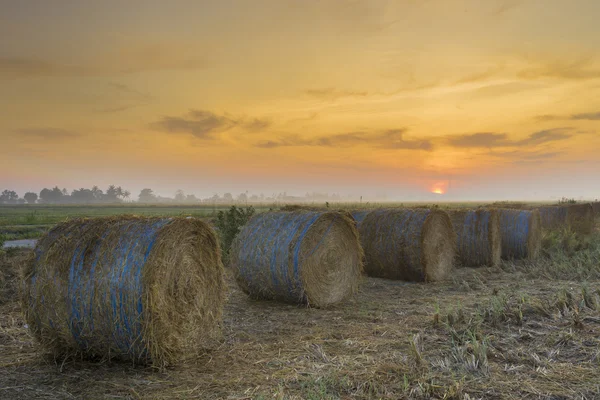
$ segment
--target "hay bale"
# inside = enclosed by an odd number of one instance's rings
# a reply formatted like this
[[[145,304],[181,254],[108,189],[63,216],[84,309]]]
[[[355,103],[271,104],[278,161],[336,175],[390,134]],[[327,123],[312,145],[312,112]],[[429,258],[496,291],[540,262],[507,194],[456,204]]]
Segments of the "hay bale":
[[[118,358],[140,363],[167,366],[195,356],[212,344],[219,334],[224,296],[223,268],[217,238],[213,230],[199,219],[174,218],[111,217],[91,219],[75,219],[58,225],[38,242],[33,260],[25,268],[22,300],[27,321],[33,334],[43,346],[58,356],[79,354],[92,358]]]
[[[595,221],[598,221],[600,217],[600,202],[595,202],[591,204],[595,215]]]
[[[567,219],[569,228],[571,231],[578,234],[587,235],[592,233],[594,228],[594,211],[592,205],[588,202],[583,204],[573,204],[568,206],[568,215]]]
[[[567,214],[568,208],[564,206],[545,206],[537,208],[540,212],[541,224],[542,229],[547,230],[568,229]]]
[[[540,207],[539,210],[541,217],[542,228],[545,230],[556,230],[561,229],[570,230],[575,233],[586,235],[592,233],[594,226],[594,213],[593,206],[588,202],[583,204],[577,204],[554,206],[550,206]]]
[[[447,213],[438,209],[380,209],[368,213],[358,225],[360,238],[365,254],[365,270],[369,276],[412,281],[436,281],[445,279],[451,271],[455,254],[456,235],[449,217]]]
[[[303,303],[318,307],[323,307],[343,301],[356,291],[362,270],[362,250],[359,243],[354,221],[344,214],[336,212],[298,212],[269,212],[254,216],[243,229],[235,240],[230,253],[232,270],[241,289],[254,298],[278,300],[295,303]]]
[[[447,211],[450,217],[455,231],[457,235],[457,250],[458,258],[461,264],[468,267],[491,266],[495,266],[500,262],[502,249],[501,244],[500,232],[499,213],[494,209],[480,209],[476,210],[455,210]]]
[[[536,259],[540,253],[542,236],[541,231],[541,220],[539,210],[525,210],[503,209],[498,212],[500,212],[500,223],[502,250],[502,258],[507,260],[516,259]]]

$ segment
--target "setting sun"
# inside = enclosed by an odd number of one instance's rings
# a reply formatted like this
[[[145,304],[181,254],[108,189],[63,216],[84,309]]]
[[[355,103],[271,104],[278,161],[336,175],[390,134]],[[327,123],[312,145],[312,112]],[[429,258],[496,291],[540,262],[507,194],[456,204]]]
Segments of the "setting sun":
[[[440,194],[440,195],[445,193],[443,189],[439,188],[434,188],[432,191],[432,193],[436,194]]]

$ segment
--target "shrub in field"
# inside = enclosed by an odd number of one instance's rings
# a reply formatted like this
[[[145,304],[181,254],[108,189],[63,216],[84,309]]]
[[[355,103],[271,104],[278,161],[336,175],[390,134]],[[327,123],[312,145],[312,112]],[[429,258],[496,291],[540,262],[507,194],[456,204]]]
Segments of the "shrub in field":
[[[232,206],[227,212],[219,211],[216,221],[216,226],[218,230],[222,252],[225,259],[228,259],[229,250],[234,239],[241,229],[255,213],[255,209],[251,206],[245,208]]]

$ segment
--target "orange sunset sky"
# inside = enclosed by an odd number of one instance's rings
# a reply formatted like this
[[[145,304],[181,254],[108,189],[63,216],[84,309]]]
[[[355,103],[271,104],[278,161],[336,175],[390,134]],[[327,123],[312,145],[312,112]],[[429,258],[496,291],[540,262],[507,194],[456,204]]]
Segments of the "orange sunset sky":
[[[553,197],[600,198],[600,0],[494,0],[300,1],[296,0],[214,1],[36,1],[0,1],[0,188],[23,192],[56,185],[70,189],[115,184],[131,190],[134,198],[144,186],[171,197],[177,188],[202,196],[230,192],[305,194],[308,190],[369,197],[385,194],[391,199],[549,199]]]

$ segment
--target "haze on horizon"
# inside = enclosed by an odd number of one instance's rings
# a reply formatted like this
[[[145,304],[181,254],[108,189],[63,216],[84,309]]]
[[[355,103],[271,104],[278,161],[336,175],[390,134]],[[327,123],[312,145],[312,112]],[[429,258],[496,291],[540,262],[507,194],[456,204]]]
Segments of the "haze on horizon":
[[[456,200],[600,198],[600,2],[593,0],[430,0],[297,2],[293,0],[221,1],[115,1],[90,2],[22,0],[0,2],[0,160],[0,190],[9,189],[22,193],[56,185],[70,189],[117,184],[129,189],[134,197],[146,186],[168,197],[178,189],[203,197],[222,192],[286,193],[300,195],[314,191],[370,198],[386,193],[388,200],[452,199]]]

